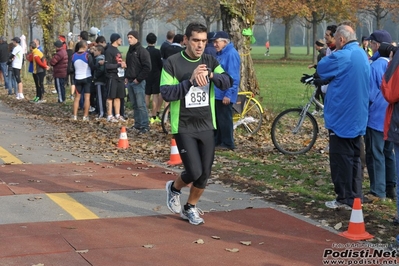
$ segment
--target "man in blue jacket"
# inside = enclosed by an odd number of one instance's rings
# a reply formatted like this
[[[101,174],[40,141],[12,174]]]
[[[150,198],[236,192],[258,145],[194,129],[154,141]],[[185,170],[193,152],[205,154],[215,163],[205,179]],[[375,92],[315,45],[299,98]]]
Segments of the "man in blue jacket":
[[[233,81],[232,87],[226,90],[221,90],[215,86],[215,104],[217,128],[215,132],[215,148],[223,148],[231,150],[235,149],[233,130],[233,125],[232,114],[233,110],[232,105],[236,103],[240,80],[240,57],[230,40],[229,34],[223,31],[218,31],[212,38],[214,46],[216,50],[216,57],[224,70],[229,74]]]
[[[332,181],[334,185],[334,190],[337,195],[336,200],[326,202],[326,207],[335,209],[339,208],[343,209],[350,210],[353,204],[354,198],[362,198],[362,182],[360,154],[361,137],[365,134],[368,115],[370,72],[370,67],[368,61],[367,56],[359,46],[356,40],[356,35],[353,29],[347,25],[342,25],[337,28],[335,35],[336,47],[337,51],[329,56],[324,57],[318,64],[317,71],[321,79],[330,81],[328,89],[325,97],[325,108],[324,112],[325,126],[329,132],[329,137],[330,149],[329,156]]]
[[[389,58],[389,54],[379,54],[370,66],[371,74],[370,78],[369,113],[365,139],[366,153],[366,161],[370,182],[370,191],[364,198],[373,201],[381,200],[384,201],[387,197],[392,199],[396,198],[395,188],[396,180],[395,156],[393,152],[393,142],[386,140],[384,142],[384,120],[388,103],[383,96],[381,92],[381,85],[383,76],[388,66]],[[382,42],[391,43],[392,41],[391,35],[386,30],[375,30],[367,40],[369,40],[372,51],[376,53]]]

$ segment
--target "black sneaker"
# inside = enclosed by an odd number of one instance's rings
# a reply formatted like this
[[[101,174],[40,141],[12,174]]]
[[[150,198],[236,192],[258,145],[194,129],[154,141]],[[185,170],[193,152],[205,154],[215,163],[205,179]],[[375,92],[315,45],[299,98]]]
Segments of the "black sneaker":
[[[386,192],[386,196],[391,199],[394,200],[398,199],[397,198],[396,189],[396,187],[387,187]]]

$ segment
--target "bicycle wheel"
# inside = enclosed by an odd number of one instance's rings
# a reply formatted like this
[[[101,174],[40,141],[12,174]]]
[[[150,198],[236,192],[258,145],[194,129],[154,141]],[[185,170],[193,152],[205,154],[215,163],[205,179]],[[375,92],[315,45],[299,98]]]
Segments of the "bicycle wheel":
[[[235,132],[241,135],[254,134],[260,129],[262,122],[263,115],[262,113],[262,109],[258,102],[251,98],[247,97],[247,101],[245,105],[241,114],[234,114],[233,116],[234,126]]]
[[[170,114],[169,109],[170,109],[170,105],[167,105],[164,110],[162,115],[162,119],[161,123],[163,131],[166,134],[170,134],[171,132],[170,118]]]
[[[318,129],[317,120],[307,111],[301,124],[301,117],[302,109],[298,108],[294,108],[292,109],[288,109],[280,113],[273,122],[271,129],[271,136],[273,144],[278,150],[284,154],[290,154],[292,155],[305,153],[311,149],[317,139]]]

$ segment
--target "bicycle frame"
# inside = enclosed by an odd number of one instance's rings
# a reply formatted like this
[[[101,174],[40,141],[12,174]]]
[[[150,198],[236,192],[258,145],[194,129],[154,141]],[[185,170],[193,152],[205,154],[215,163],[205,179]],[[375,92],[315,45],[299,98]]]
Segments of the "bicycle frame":
[[[293,130],[293,133],[296,134],[302,126],[304,120],[307,112],[312,104],[314,104],[319,107],[323,110],[324,109],[324,105],[318,100],[315,97],[317,91],[317,87],[315,86],[312,94],[309,100],[305,106],[303,108],[301,113],[300,114],[301,119],[298,122],[296,126]],[[313,115],[309,113],[309,115],[311,115],[314,119],[314,116]]]

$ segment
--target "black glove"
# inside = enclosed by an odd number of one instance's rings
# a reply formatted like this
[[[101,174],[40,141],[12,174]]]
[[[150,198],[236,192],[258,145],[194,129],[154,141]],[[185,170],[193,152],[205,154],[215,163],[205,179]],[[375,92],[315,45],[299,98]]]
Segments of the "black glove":
[[[310,84],[313,80],[313,78],[314,80],[313,75],[303,74],[302,79],[301,77],[300,81],[305,84]]]

